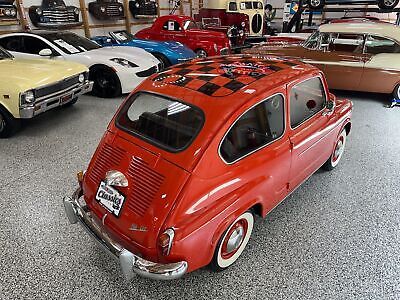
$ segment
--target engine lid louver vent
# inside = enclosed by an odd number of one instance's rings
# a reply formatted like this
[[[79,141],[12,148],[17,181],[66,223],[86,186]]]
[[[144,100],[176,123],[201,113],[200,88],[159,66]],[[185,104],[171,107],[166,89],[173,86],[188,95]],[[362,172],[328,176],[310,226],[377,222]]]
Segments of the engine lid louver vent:
[[[96,183],[99,183],[105,176],[106,172],[110,170],[114,166],[119,166],[119,165],[123,158],[125,153],[124,149],[117,147],[116,148],[112,147],[107,144],[101,149],[99,154],[89,175],[90,179]]]
[[[144,216],[144,215],[154,200],[163,182],[164,182],[165,176],[157,172],[150,168],[149,164],[140,158],[134,156],[131,161],[128,171],[129,181],[131,186],[130,193],[127,204],[128,208],[133,212],[140,216]]]

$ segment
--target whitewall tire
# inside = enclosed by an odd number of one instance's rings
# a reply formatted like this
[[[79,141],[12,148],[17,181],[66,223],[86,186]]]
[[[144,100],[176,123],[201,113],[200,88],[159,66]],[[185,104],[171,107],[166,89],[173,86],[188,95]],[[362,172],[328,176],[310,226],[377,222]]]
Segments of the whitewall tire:
[[[246,211],[246,212],[239,216],[225,231],[219,241],[214,254],[211,264],[211,268],[215,271],[220,271],[225,269],[232,265],[240,256],[245,248],[249,240],[253,230],[254,224],[254,216],[250,211]]]
[[[343,155],[345,149],[347,134],[346,135],[346,130],[343,130],[336,140],[335,145],[333,151],[331,155],[324,165],[325,170],[331,170],[335,168],[339,163]]]

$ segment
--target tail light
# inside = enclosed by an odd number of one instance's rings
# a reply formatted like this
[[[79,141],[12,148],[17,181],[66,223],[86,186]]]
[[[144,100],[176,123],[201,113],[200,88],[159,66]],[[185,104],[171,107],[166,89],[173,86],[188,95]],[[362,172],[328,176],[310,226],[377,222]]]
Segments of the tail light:
[[[77,180],[80,187],[82,188],[82,184],[84,177],[85,171],[79,171],[77,174]]]
[[[171,250],[174,237],[175,234],[173,229],[171,228],[169,228],[160,235],[158,239],[158,246],[160,251],[162,255],[167,256],[168,256]]]

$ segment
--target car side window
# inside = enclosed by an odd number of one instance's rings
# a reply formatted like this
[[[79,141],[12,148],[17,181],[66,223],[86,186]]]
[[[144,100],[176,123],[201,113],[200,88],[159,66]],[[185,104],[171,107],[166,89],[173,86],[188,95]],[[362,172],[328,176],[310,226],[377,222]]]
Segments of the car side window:
[[[365,44],[365,52],[368,53],[372,54],[389,53],[399,53],[400,51],[400,47],[398,43],[392,40],[383,37],[375,36],[368,36],[368,37]]]
[[[48,49],[52,48],[46,43],[38,38],[30,36],[24,36],[23,39],[23,45],[24,51],[22,51],[26,53],[38,55],[40,51],[47,48]]]
[[[292,87],[290,93],[290,123],[292,128],[296,127],[313,116],[324,108],[326,104],[326,96],[323,84],[320,77],[315,77],[299,83]]]
[[[172,20],[168,20],[170,21],[165,22],[163,26],[163,29],[169,31],[180,31],[182,30],[181,27],[178,22]]]
[[[236,11],[238,10],[237,5],[237,3],[235,2],[231,2],[230,1],[228,10],[231,11]]]
[[[226,135],[221,143],[220,150],[221,157],[228,163],[232,163],[241,158],[257,150],[282,136],[284,132],[284,99],[281,94],[277,94],[258,104],[246,112],[235,122]]]
[[[1,39],[0,40],[0,45],[5,49],[11,51],[19,52],[23,52],[23,45],[22,36],[9,36]]]
[[[364,37],[362,34],[344,34],[340,33],[338,34],[332,34],[329,47],[329,51],[336,51],[354,53],[362,53],[363,51]]]

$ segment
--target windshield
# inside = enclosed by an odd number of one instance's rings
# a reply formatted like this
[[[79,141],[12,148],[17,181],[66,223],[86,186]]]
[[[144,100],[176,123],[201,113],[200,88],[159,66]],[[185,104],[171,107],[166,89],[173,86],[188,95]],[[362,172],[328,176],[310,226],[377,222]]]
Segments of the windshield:
[[[14,58],[13,57],[11,54],[1,47],[0,48],[0,59],[10,58]]]
[[[113,37],[116,41],[121,42],[128,42],[134,40],[134,36],[125,31],[113,31],[115,32],[110,32],[111,37]]]
[[[41,35],[46,39],[57,46],[63,51],[68,54],[74,54],[88,51],[101,48],[98,44],[86,38],[77,35],[71,32],[56,32],[52,33],[48,33]]]
[[[189,146],[202,128],[204,121],[204,117],[201,110],[192,106],[165,97],[143,92],[131,96],[117,117],[116,125],[120,128],[171,152],[176,152],[181,151]]]
[[[184,30],[197,29],[198,27],[197,25],[194,21],[188,20],[184,23]]]
[[[316,49],[318,47],[319,39],[319,34],[321,34],[317,31],[316,31],[307,38],[302,44],[305,48],[314,49]]]

